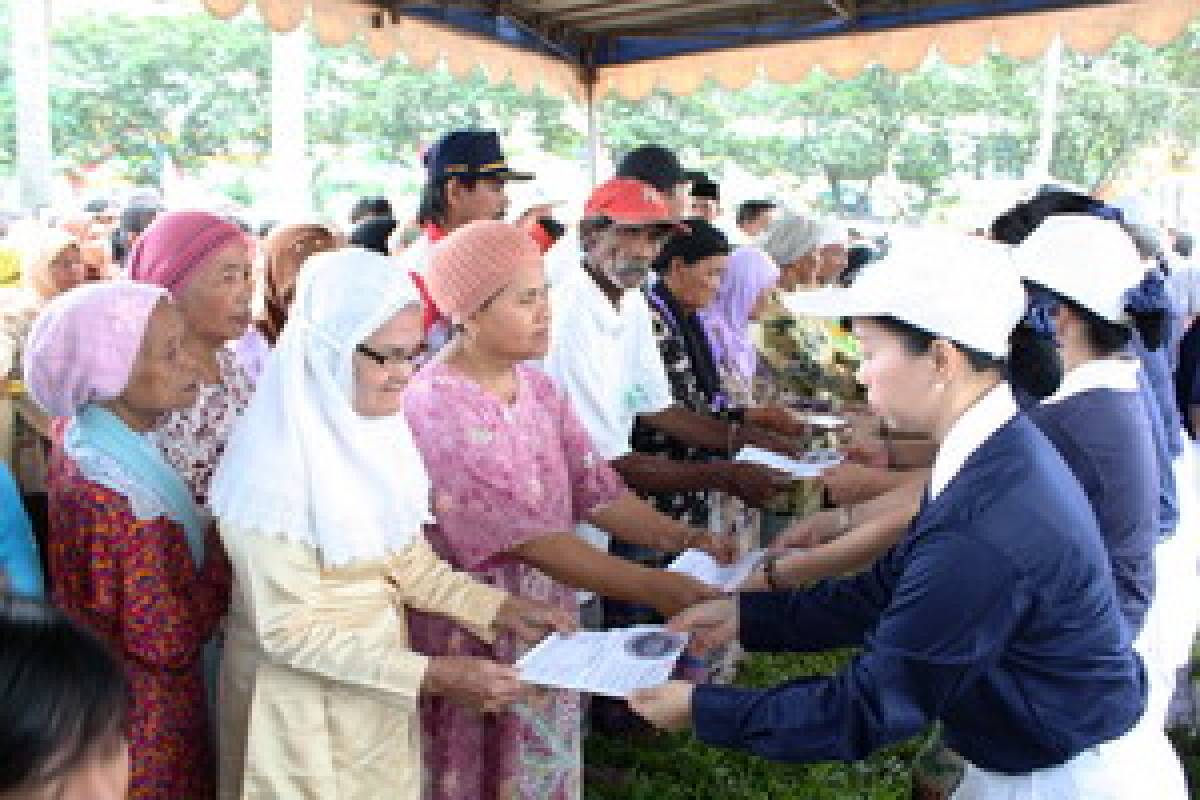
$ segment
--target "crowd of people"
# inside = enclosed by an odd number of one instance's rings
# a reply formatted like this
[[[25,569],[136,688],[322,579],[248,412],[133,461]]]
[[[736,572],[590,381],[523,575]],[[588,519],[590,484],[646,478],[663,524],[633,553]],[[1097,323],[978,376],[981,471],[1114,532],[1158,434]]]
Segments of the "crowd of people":
[[[585,732],[692,729],[702,742],[787,762],[851,761],[934,728],[936,770],[914,767],[922,789],[959,800],[1186,798],[1181,766],[1165,734],[1197,625],[1197,480],[1191,435],[1200,419],[1200,282],[1167,235],[1127,207],[1047,186],[981,231],[901,230],[883,248],[830,219],[750,198],[723,231],[720,186],[657,144],[636,148],[589,194],[580,220],[558,220],[552,202],[509,209],[509,187],[535,177],[510,167],[494,131],[452,131],[424,155],[428,175],[415,225],[396,220],[386,197],[362,198],[347,229],[321,218],[293,219],[256,232],[217,212],[165,208],[147,195],[111,217],[16,223],[5,243],[15,256],[0,302],[5,379],[0,407],[0,753],[0,798],[427,798],[431,800],[563,800],[583,795]],[[691,637],[672,681],[614,700],[523,684],[516,659],[548,634],[659,623]],[[843,671],[762,690],[730,685],[745,652],[810,652],[856,647]],[[665,568],[678,553],[697,549],[725,564],[766,546],[761,563],[734,593]],[[749,447],[796,459],[837,447],[845,461],[806,481],[738,455]]]

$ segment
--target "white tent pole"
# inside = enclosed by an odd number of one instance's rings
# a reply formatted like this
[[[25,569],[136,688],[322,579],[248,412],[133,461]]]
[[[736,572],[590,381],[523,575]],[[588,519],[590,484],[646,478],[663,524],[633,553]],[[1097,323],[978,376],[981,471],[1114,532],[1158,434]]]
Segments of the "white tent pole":
[[[599,139],[598,122],[596,113],[595,90],[595,81],[593,77],[589,76],[586,82],[587,126],[587,157],[590,186],[596,186],[598,177]]]
[[[1063,41],[1060,35],[1055,34],[1045,54],[1044,71],[1044,85],[1041,98],[1041,105],[1039,138],[1033,170],[1034,177],[1040,181],[1049,181],[1054,146],[1063,55]]]
[[[17,126],[17,169],[21,206],[27,209],[49,206],[51,201],[52,144],[49,99],[50,0],[26,0],[18,11],[15,7],[9,17],[12,28],[11,54],[14,72]]]
[[[309,48],[309,34],[303,25],[293,32],[281,34],[271,34],[272,71],[271,76],[271,140],[272,212],[284,216],[303,214],[311,210],[310,176],[306,145],[305,115],[307,99]]]

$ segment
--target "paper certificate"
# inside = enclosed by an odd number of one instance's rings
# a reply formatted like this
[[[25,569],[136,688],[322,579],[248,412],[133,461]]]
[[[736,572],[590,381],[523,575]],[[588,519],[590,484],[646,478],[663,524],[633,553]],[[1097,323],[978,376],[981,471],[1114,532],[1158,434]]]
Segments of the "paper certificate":
[[[764,556],[765,550],[760,549],[752,551],[730,565],[723,565],[706,552],[694,549],[690,549],[679,555],[666,569],[690,576],[702,582],[725,591],[735,591],[751,574]]]
[[[748,446],[742,448],[734,460],[759,464],[787,473],[797,480],[817,478],[826,470],[838,465],[844,460],[842,455],[834,450],[823,449],[810,451],[799,458],[791,458],[763,449]]]
[[[801,421],[815,428],[826,430],[834,430],[847,427],[849,423],[845,417],[833,414],[809,412],[798,414]]]
[[[667,681],[687,642],[687,635],[668,632],[662,626],[646,625],[606,631],[581,631],[565,637],[555,633],[548,636],[516,662],[522,682],[619,698],[636,689],[658,686]]]

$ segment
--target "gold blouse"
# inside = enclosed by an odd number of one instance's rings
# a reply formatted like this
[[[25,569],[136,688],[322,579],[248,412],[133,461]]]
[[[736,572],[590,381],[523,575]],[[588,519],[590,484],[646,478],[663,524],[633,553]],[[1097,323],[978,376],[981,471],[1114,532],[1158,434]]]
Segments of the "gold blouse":
[[[228,622],[220,683],[220,798],[419,799],[421,782],[418,698],[428,658],[409,649],[404,610],[410,608],[445,615],[489,641],[494,637],[490,626],[508,594],[454,571],[422,538],[386,560],[359,562],[344,568],[324,569],[313,548],[234,527],[222,527],[222,537],[235,571],[234,594]]]

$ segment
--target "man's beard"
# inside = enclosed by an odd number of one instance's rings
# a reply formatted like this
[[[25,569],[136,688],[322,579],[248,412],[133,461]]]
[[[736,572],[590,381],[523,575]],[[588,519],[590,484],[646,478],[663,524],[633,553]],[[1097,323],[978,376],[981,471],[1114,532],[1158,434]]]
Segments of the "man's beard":
[[[609,278],[618,286],[625,289],[637,288],[643,284],[649,272],[651,262],[641,259],[620,259],[610,262],[605,271]]]

